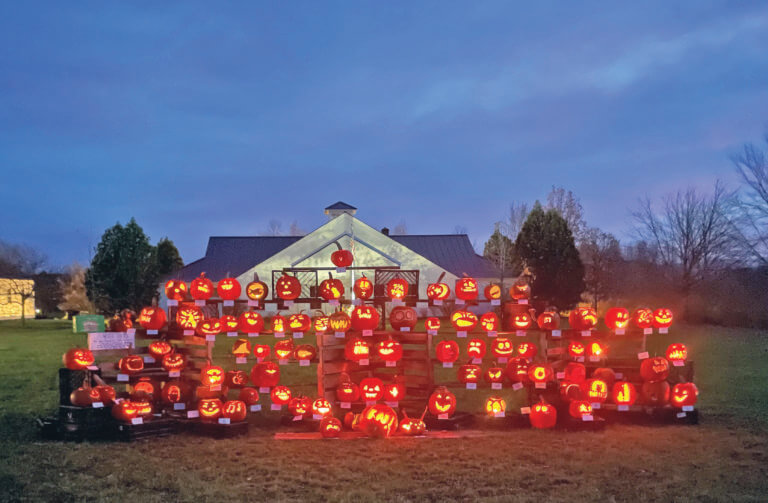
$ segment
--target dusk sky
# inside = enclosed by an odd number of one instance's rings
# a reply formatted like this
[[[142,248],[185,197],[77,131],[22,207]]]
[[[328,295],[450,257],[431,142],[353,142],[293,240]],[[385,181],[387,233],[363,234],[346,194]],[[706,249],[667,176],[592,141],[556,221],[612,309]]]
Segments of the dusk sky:
[[[553,184],[565,187],[581,198],[587,222],[630,240],[630,209],[641,195],[656,197],[691,184],[707,189],[720,177],[733,189],[738,184],[729,157],[746,142],[760,140],[768,123],[768,3],[696,0],[687,2],[243,2],[236,7],[208,2],[4,2],[0,12],[0,240],[38,247],[54,266],[87,261],[105,228],[134,217],[154,242],[166,235],[177,244],[186,263],[202,257],[209,235],[262,235],[273,218],[311,230],[325,222],[322,208],[341,199],[359,208],[358,217],[378,229],[406,220],[409,233],[451,233],[462,225],[480,248],[513,201],[543,200]]]

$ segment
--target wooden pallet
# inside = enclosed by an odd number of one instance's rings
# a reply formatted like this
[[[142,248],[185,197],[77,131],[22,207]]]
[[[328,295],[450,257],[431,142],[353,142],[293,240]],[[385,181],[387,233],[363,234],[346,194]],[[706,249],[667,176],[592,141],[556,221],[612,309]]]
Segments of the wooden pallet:
[[[190,431],[194,434],[218,439],[231,438],[247,434],[249,430],[249,425],[247,421],[228,424],[197,422],[193,423]]]
[[[114,438],[121,441],[128,442],[168,436],[178,432],[178,421],[172,418],[151,418],[146,420],[141,424],[135,424],[119,422],[115,422],[113,429]]]

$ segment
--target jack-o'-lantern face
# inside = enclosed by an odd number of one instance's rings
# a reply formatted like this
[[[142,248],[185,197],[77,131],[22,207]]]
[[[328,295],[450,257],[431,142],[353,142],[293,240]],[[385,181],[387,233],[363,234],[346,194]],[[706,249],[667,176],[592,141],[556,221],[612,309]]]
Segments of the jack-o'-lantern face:
[[[585,356],[586,352],[586,347],[582,342],[578,341],[571,341],[568,346],[568,352],[571,357],[580,357]]]
[[[503,337],[497,337],[491,344],[491,348],[492,354],[498,358],[501,357],[509,357],[513,355],[515,350],[514,346],[509,338]]]
[[[140,313],[139,317],[137,319],[138,323],[144,328],[148,330],[159,330],[166,324],[166,316],[165,312],[162,308],[153,306],[151,307],[144,307]]]
[[[168,381],[163,387],[161,391],[161,397],[163,402],[167,404],[178,403],[184,401],[185,397],[184,386],[178,381]]]
[[[407,281],[401,278],[392,278],[386,285],[386,294],[389,298],[394,300],[398,299],[402,300],[407,296],[409,287]]]
[[[264,327],[264,319],[260,314],[254,311],[245,311],[238,316],[238,330],[244,333],[258,333],[262,331]]]
[[[673,405],[679,407],[688,406],[692,406],[696,404],[698,395],[698,390],[694,383],[688,382],[686,383],[679,383],[674,386],[671,393],[671,401]]]
[[[239,281],[235,278],[224,278],[217,283],[216,289],[219,296],[222,300],[234,300],[240,297],[242,289]]]
[[[594,309],[590,307],[577,307],[569,313],[569,323],[572,329],[582,331],[590,330],[595,327],[598,321],[597,315]]]
[[[668,346],[666,353],[666,358],[673,362],[684,362],[687,358],[687,349],[685,345],[681,343],[673,343]]]
[[[653,326],[653,310],[646,308],[639,308],[634,312],[632,320],[636,327],[643,329],[650,328]]]
[[[593,410],[589,401],[583,400],[572,400],[569,405],[569,413],[573,418],[580,419],[586,416],[592,415]]]
[[[559,329],[560,323],[560,317],[558,313],[554,311],[544,311],[538,316],[537,323],[540,329],[545,330],[555,330]]]
[[[118,367],[121,372],[125,374],[134,374],[139,372],[143,370],[144,366],[144,362],[142,357],[138,355],[129,355],[120,359],[118,363]]]
[[[74,348],[67,351],[63,356],[63,362],[65,367],[71,370],[79,370],[84,369],[94,364],[95,360],[93,353],[90,350],[81,348]]]
[[[187,304],[179,307],[176,316],[176,321],[179,326],[186,330],[194,330],[203,319],[203,314],[200,308],[192,304]]]
[[[224,383],[225,373],[223,369],[218,366],[207,365],[201,369],[200,376],[201,384],[209,386],[214,385],[221,385]]]
[[[286,318],[281,315],[277,314],[271,319],[271,327],[272,331],[278,333],[286,331],[287,323]]]
[[[343,332],[345,333],[350,330],[351,326],[351,319],[349,315],[343,311],[337,311],[329,316],[329,327],[331,331],[338,332]]]
[[[590,403],[603,403],[607,400],[609,392],[608,386],[606,382],[600,379],[593,379],[586,380],[586,390]]]
[[[528,372],[528,376],[530,380],[536,383],[543,383],[552,380],[553,375],[553,371],[552,367],[548,364],[536,364],[529,367]]]
[[[509,358],[505,371],[508,378],[514,382],[525,382],[528,378],[528,371],[529,363],[527,359],[522,357]]]
[[[350,381],[346,381],[339,384],[336,389],[336,393],[337,399],[341,402],[353,402],[359,399],[360,395],[359,387],[355,383]]]
[[[279,360],[285,360],[289,358],[293,353],[295,348],[292,339],[286,339],[284,340],[276,341],[274,345],[274,351],[277,356]]]
[[[484,377],[487,383],[502,383],[504,379],[504,369],[497,367],[491,367],[486,370]]]
[[[627,309],[620,307],[613,307],[606,312],[605,319],[606,326],[610,329],[624,329],[628,326],[630,318],[629,312]]]
[[[384,389],[384,385],[380,378],[369,377],[361,380],[359,388],[360,388],[361,396],[365,401],[378,401],[383,397]]]
[[[510,294],[511,298],[516,300],[529,299],[531,292],[530,286],[525,279],[520,279],[515,282],[510,289]]]
[[[291,414],[295,416],[302,416],[310,412],[312,403],[309,397],[301,396],[291,398],[288,404],[288,409]]]
[[[424,434],[426,430],[426,425],[422,420],[418,418],[414,418],[406,417],[400,423],[399,429],[400,433],[406,436],[419,436]]]
[[[195,278],[190,285],[190,292],[194,300],[208,300],[212,296],[214,289],[212,281],[206,277],[204,272],[202,272],[199,277]]]
[[[360,338],[353,338],[348,341],[345,346],[345,358],[351,361],[358,361],[370,358],[370,347],[367,342]]]
[[[476,299],[479,293],[479,287],[477,282],[474,278],[467,277],[461,278],[456,281],[455,290],[455,294],[457,298],[467,301]]]
[[[444,363],[455,362],[458,358],[460,350],[457,342],[452,340],[443,340],[438,343],[436,347],[436,355],[438,360]]]
[[[524,342],[517,346],[517,352],[519,356],[529,359],[529,360],[535,357],[538,351],[537,347],[534,343],[530,342]]]
[[[557,420],[557,412],[555,407],[546,402],[542,397],[541,401],[535,404],[531,407],[530,420],[532,427],[539,429],[545,429],[555,427]]]
[[[322,438],[336,438],[340,436],[342,425],[341,421],[337,418],[330,416],[323,418],[320,423],[319,430]]]
[[[384,387],[384,392],[383,397],[386,402],[398,402],[405,396],[406,388],[403,382],[393,382],[395,383],[386,384]]]
[[[472,312],[465,310],[458,310],[453,312],[450,319],[452,326],[458,331],[471,331],[478,324],[478,317]]]
[[[353,289],[354,293],[356,297],[364,300],[368,299],[372,296],[374,288],[373,287],[373,283],[364,275],[355,281]]]
[[[425,319],[425,329],[427,330],[431,330],[438,331],[440,328],[441,322],[440,324],[440,319],[436,317],[429,317]]]
[[[658,328],[665,328],[669,327],[672,323],[673,319],[673,314],[671,310],[667,308],[659,308],[654,311],[653,316],[653,325]]]
[[[271,362],[264,362],[254,365],[251,371],[251,381],[255,386],[262,387],[268,387],[270,388],[278,385],[280,378],[280,369],[277,363]]]
[[[113,406],[112,411],[112,416],[119,421],[129,422],[130,421],[138,416],[138,409],[130,400],[125,400]]]
[[[165,293],[167,298],[171,300],[182,301],[185,299],[187,291],[187,287],[186,283],[180,280],[173,280],[173,279],[166,282],[165,287]]]
[[[320,314],[313,319],[313,329],[318,333],[323,333],[328,330],[329,322],[329,317],[324,315],[325,314]]]
[[[264,282],[260,281],[254,281],[247,284],[246,289],[246,296],[251,300],[259,302],[263,300],[267,297],[269,290],[268,286]]]
[[[355,330],[374,330],[379,326],[380,316],[377,310],[374,306],[366,305],[361,305],[356,307],[352,310],[351,319],[351,328]]]
[[[326,416],[330,414],[332,409],[330,402],[324,398],[318,398],[313,401],[311,408],[314,415],[322,416]]]
[[[497,315],[493,312],[485,312],[480,318],[480,324],[482,329],[487,332],[494,332],[498,330],[499,324],[499,319]]]
[[[485,409],[486,413],[490,416],[495,416],[506,411],[506,402],[500,397],[496,396],[492,396],[487,398],[485,405]]]
[[[633,405],[637,398],[637,392],[635,386],[631,383],[625,381],[615,382],[612,391],[612,400],[618,405]]]
[[[338,279],[331,278],[322,281],[319,286],[318,293],[321,298],[327,301],[341,299],[345,291],[343,283]]]
[[[315,346],[308,344],[297,345],[294,351],[294,357],[298,360],[303,360],[310,361],[315,359],[316,355],[316,351]]]
[[[428,407],[431,414],[435,416],[444,415],[450,416],[454,413],[456,406],[456,396],[445,387],[438,387],[430,396],[428,400]]]
[[[221,416],[223,404],[220,399],[216,398],[199,399],[198,406],[198,410],[200,418],[205,421],[211,421],[217,419]]]
[[[195,330],[197,334],[203,336],[216,335],[220,333],[222,327],[220,321],[216,318],[210,318],[202,321],[198,324]]]
[[[389,320],[392,328],[396,330],[400,330],[404,328],[408,328],[413,329],[415,326],[418,320],[416,312],[413,308],[406,306],[395,306],[390,312]]]
[[[301,295],[301,284],[297,278],[284,274],[276,281],[275,290],[279,298],[285,300],[295,300]]]
[[[669,361],[663,357],[653,357],[644,360],[641,364],[640,369],[640,373],[643,380],[651,382],[656,382],[664,380],[668,377],[670,370]]]
[[[157,391],[158,391],[158,384],[148,377],[141,377],[138,382],[133,385],[133,396],[142,396],[138,393],[142,393],[150,399],[154,398]]]
[[[478,365],[470,364],[466,364],[460,366],[457,372],[458,380],[462,383],[476,383],[479,381],[481,373],[481,369]]]
[[[588,350],[589,356],[593,357],[604,358],[607,356],[607,348],[602,342],[595,341],[588,344]]]
[[[275,386],[270,393],[270,397],[273,404],[280,405],[285,405],[291,400],[292,394],[290,389],[286,386]]]
[[[494,300],[501,300],[501,287],[496,284],[488,284],[484,289],[484,295],[486,299],[491,301]]]
[[[469,357],[476,358],[483,358],[486,353],[486,345],[484,341],[480,339],[474,339],[470,340],[467,345],[467,353]]]
[[[271,353],[271,348],[269,345],[259,344],[253,344],[253,355],[257,358],[264,359],[268,358]]]
[[[137,416],[150,416],[153,411],[153,406],[150,400],[146,398],[135,398],[131,400],[134,406],[137,410]],[[146,396],[145,394],[141,396]]]
[[[247,385],[249,380],[249,376],[245,371],[239,370],[234,370],[226,372],[226,381],[228,385],[233,388],[241,388]]]
[[[392,340],[384,340],[377,343],[376,349],[378,354],[383,361],[397,361],[402,358],[403,350],[402,346],[399,342]]]
[[[186,358],[183,354],[179,353],[172,352],[167,354],[162,357],[161,365],[165,370],[170,372],[182,370],[186,365]]]
[[[451,292],[450,287],[444,283],[438,282],[429,284],[426,291],[428,299],[433,300],[444,300],[448,298]]]
[[[311,324],[311,320],[308,315],[301,313],[296,314],[292,314],[288,319],[288,324],[292,332],[306,332],[310,330]]]
[[[523,330],[528,329],[531,325],[533,321],[529,313],[525,312],[521,312],[514,315],[512,319],[512,322],[515,328],[519,330]]]
[[[247,412],[247,410],[245,402],[240,400],[231,400],[224,403],[222,410],[222,416],[225,418],[229,418],[231,422],[239,422],[245,420]]]
[[[235,316],[229,315],[224,315],[219,318],[222,327],[222,331],[227,332],[237,332],[239,324],[238,320]]]
[[[387,438],[396,430],[398,425],[397,416],[393,409],[383,404],[377,404],[365,408],[360,415],[360,429],[372,437],[378,437]]]

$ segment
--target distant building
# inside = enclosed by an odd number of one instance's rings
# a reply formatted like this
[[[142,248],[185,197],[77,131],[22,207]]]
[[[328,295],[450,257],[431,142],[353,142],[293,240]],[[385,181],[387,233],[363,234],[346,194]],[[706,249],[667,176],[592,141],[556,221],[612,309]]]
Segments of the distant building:
[[[22,296],[26,296],[24,303],[24,314],[25,318],[35,318],[35,302],[34,289],[35,287],[33,279],[23,278],[6,277],[0,279],[0,319],[22,319]]]

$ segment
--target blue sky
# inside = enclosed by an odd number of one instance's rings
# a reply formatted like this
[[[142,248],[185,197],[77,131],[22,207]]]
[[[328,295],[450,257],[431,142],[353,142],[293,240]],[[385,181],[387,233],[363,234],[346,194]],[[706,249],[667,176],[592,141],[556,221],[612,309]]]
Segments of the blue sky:
[[[165,235],[175,241],[186,262],[202,257],[208,236],[262,234],[273,217],[311,230],[325,221],[321,208],[340,199],[359,207],[358,217],[376,227],[393,227],[404,218],[411,233],[448,233],[463,225],[480,247],[512,202],[543,199],[553,184],[563,186],[581,198],[587,222],[629,240],[630,209],[641,195],[656,197],[691,184],[707,189],[719,177],[735,188],[736,180],[728,157],[745,142],[759,140],[768,122],[768,5],[764,2],[696,1],[684,2],[370,2],[244,2],[224,5],[205,2],[151,2],[3,3],[0,14],[0,239],[32,245],[46,253],[54,266],[86,261],[105,228],[134,216],[154,242]]]

